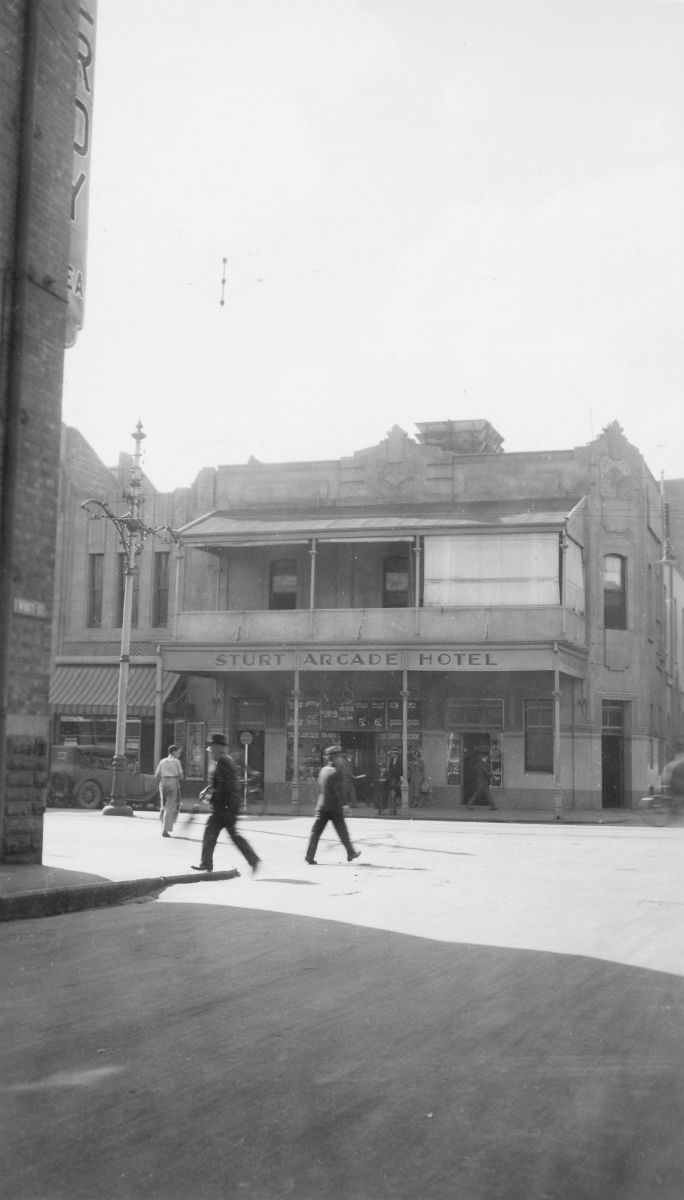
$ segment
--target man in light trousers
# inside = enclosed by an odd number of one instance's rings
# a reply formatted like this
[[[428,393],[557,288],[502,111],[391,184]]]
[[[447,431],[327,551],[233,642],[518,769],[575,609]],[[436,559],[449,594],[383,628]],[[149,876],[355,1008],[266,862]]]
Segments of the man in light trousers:
[[[180,810],[181,796],[181,783],[183,779],[183,771],[179,758],[181,747],[175,743],[168,747],[168,756],[160,760],[156,770],[155,775],[159,782],[159,788],[161,801],[160,816],[163,837],[170,837]]]

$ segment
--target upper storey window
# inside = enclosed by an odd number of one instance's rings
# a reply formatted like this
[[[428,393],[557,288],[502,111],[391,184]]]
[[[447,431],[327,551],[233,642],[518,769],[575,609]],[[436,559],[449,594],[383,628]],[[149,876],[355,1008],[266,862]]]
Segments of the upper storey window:
[[[152,625],[157,626],[165,626],[168,622],[169,576],[169,552],[156,552],[154,556],[153,593],[153,606]]]
[[[87,595],[87,626],[93,628],[99,628],[102,622],[103,575],[104,561],[104,555],[99,553],[89,555],[88,566]]]
[[[407,556],[393,556],[384,560],[383,569],[383,607],[407,607],[409,603],[409,595],[410,579],[409,562]]]
[[[116,601],[116,613],[115,626],[120,628],[123,624],[123,616],[127,570],[127,556],[120,552],[117,556]],[[138,624],[139,602],[139,569],[135,568],[132,576],[131,625],[136,628]]]
[[[269,608],[275,610],[295,609],[297,605],[297,564],[295,559],[282,559],[272,562],[270,571]]]
[[[603,586],[604,602],[604,628],[609,629],[626,629],[626,560],[622,555],[605,555],[604,562]]]

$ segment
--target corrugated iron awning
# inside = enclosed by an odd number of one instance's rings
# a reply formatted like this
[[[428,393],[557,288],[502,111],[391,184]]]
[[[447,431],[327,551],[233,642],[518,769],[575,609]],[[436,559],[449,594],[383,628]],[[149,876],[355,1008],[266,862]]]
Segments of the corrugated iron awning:
[[[112,665],[57,665],[51,676],[49,694],[49,703],[52,709],[67,714],[116,715],[119,677],[119,667]],[[132,662],[129,667],[127,701],[129,715],[153,716],[155,709],[156,668],[152,666],[137,666]],[[164,672],[162,676],[162,700],[167,699],[179,678],[178,673]]]
[[[357,512],[325,516],[308,513],[299,515],[254,517],[217,510],[195,520],[179,531],[184,544],[208,548],[235,545],[290,544],[307,541],[313,537],[322,541],[407,540],[413,536],[485,529],[563,528],[578,499],[559,500],[552,506],[528,509],[510,502],[489,502],[455,505],[440,513],[388,514],[361,515]]]

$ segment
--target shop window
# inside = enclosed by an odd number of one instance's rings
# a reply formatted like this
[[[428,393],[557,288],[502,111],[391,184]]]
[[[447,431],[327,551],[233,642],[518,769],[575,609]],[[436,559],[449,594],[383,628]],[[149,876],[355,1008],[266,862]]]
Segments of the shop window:
[[[605,556],[603,581],[604,595],[604,628],[609,629],[626,629],[626,561],[623,556],[610,554]]]
[[[553,773],[553,709],[551,700],[526,700],[525,705],[525,772],[530,773]]]
[[[408,559],[404,556],[393,556],[384,560],[383,569],[383,607],[409,607],[410,572]]]
[[[447,697],[445,711],[445,729],[502,729],[504,712],[502,699],[488,699],[468,701]]]
[[[153,602],[152,623],[154,627],[166,626],[168,622],[169,574],[169,562],[170,556],[168,552],[156,552],[154,556],[153,595]]]
[[[100,628],[102,620],[103,574],[104,554],[98,553],[89,555],[87,593],[87,626],[93,628]]]
[[[270,610],[282,610],[295,609],[297,605],[297,565],[295,559],[281,559],[271,563],[270,574],[269,605]]]
[[[125,589],[127,555],[120,552],[117,556],[116,609],[115,626],[121,627],[123,623],[123,613]],[[132,595],[131,626],[137,627],[138,623],[139,593],[139,571],[136,567],[133,573],[132,580],[133,591]]]

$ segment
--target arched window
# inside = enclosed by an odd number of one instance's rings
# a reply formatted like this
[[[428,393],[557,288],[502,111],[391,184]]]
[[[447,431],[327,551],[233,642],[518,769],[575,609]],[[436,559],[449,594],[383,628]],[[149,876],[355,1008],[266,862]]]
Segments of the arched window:
[[[604,628],[609,629],[627,629],[626,596],[626,560],[623,556],[611,554],[604,557],[603,589],[604,599]]]
[[[295,559],[282,559],[272,562],[270,570],[269,606],[273,610],[295,609],[297,605],[297,564]]]

